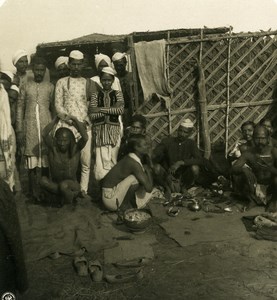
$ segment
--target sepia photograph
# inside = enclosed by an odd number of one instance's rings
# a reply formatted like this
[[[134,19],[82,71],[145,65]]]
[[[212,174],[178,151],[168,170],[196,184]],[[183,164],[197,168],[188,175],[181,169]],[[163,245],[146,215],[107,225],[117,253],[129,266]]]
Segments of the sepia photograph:
[[[0,300],[277,300],[277,0],[101,0],[0,0]]]

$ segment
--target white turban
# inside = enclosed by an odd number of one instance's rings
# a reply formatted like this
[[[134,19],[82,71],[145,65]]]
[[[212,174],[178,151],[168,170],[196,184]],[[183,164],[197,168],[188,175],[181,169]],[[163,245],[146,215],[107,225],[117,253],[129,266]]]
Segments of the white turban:
[[[13,56],[12,59],[13,65],[15,66],[18,61],[21,57],[27,56],[27,60],[28,58],[28,54],[25,50],[19,49],[21,50],[17,50]]]
[[[78,50],[74,50],[70,52],[69,57],[73,59],[81,60],[84,59],[84,56],[82,52]]]
[[[2,71],[0,72],[6,75],[10,78],[11,81],[13,81],[14,75],[12,72],[8,71]]]
[[[96,54],[95,57],[95,63],[97,70],[98,68],[98,67],[101,61],[103,60],[107,63],[110,68],[111,66],[111,60],[109,56],[105,55],[100,53],[101,54]]]
[[[59,56],[55,62],[55,68],[57,69],[60,65],[65,64],[67,65],[68,63],[69,58],[65,56],[60,56],[60,58]]]
[[[186,128],[193,128],[194,126],[193,122],[189,119],[186,119],[179,125]]]
[[[126,53],[116,52],[112,57],[112,61],[114,62],[120,60],[125,57],[126,57]]]
[[[115,76],[116,73],[114,69],[110,67],[104,67],[101,72],[104,73],[109,74]]]

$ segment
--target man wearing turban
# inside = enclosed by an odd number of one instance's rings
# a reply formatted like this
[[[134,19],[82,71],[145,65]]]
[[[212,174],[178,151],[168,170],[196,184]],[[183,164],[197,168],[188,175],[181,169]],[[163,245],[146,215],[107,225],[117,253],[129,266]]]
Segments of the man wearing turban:
[[[98,75],[92,77],[91,80],[97,83],[100,88],[104,88],[103,87],[100,81],[100,75],[104,67],[112,67],[111,59],[106,55],[101,53],[95,55],[95,64],[98,74]],[[121,91],[121,88],[119,80],[116,76],[112,86],[113,91],[114,90]]]
[[[55,67],[58,75],[58,79],[68,76],[69,76],[69,72],[68,63],[69,58],[65,56],[59,56],[55,62]]]
[[[132,97],[133,91],[133,86],[132,73],[127,71],[127,53],[117,52],[112,56],[112,60],[115,70],[116,70],[118,79],[119,79],[124,99],[124,107],[125,109],[123,117],[123,122],[125,127],[130,126],[133,110],[132,103],[133,95]]]
[[[187,189],[193,186],[200,176],[200,171],[207,163],[201,154],[195,141],[190,138],[194,129],[194,123],[187,117],[180,125],[177,132],[177,137],[170,137],[163,139],[159,145],[153,150],[153,161],[156,165],[156,169],[155,171],[157,178],[166,177],[167,175],[166,181],[170,187],[171,193],[185,193]]]

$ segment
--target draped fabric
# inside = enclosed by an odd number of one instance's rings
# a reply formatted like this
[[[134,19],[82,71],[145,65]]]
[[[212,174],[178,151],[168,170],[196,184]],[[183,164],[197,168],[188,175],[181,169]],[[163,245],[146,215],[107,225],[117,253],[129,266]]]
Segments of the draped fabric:
[[[4,158],[6,170],[6,177],[2,179],[4,179],[8,184],[12,191],[14,184],[14,173],[15,159],[14,152],[15,154],[14,148],[15,146],[13,136],[13,131],[11,123],[11,119],[9,102],[8,95],[2,84],[0,84],[0,145],[3,159]]]

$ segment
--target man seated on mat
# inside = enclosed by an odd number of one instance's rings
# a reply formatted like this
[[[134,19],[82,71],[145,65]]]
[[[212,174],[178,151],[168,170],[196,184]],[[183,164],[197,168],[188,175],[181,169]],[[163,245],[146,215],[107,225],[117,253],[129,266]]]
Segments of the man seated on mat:
[[[256,205],[267,205],[267,209],[272,212],[276,212],[277,192],[277,149],[270,144],[270,136],[268,130],[263,126],[257,125],[254,130],[253,137],[254,143],[254,147],[243,153],[241,157],[235,162],[232,168],[232,173],[235,174],[240,175],[241,179],[240,181],[241,185],[240,189],[241,195],[246,197],[248,201],[248,209]],[[246,163],[248,167],[244,167]]]
[[[142,208],[150,201],[153,186],[152,169],[151,171],[152,163],[151,159],[148,153],[149,151],[145,136],[141,134],[130,136],[128,143],[129,149],[129,153],[112,168],[102,180],[102,197],[105,207],[109,210],[114,211],[118,209],[125,210],[129,208]],[[141,161],[142,157],[147,158],[144,165]]]
[[[195,141],[190,138],[194,128],[193,123],[190,119],[185,119],[178,128],[177,137],[170,137],[163,139],[159,145],[153,150],[153,160],[155,163],[155,177],[163,179],[170,188],[171,193],[186,193],[188,188],[192,187],[196,181],[200,178],[200,170],[204,169],[206,161],[202,156],[197,146]],[[168,189],[166,189],[166,197],[169,197],[168,193]]]
[[[47,125],[43,133],[44,138],[49,151],[48,155],[51,179],[45,176],[41,180],[41,188],[50,193],[55,195],[59,195],[62,197],[61,204],[68,203],[72,203],[80,193],[80,185],[77,181],[76,176],[77,171],[80,160],[80,152],[85,146],[88,140],[86,129],[84,124],[78,121],[76,117],[71,116],[72,123],[81,135],[81,137],[77,143],[76,142],[73,132],[69,128],[61,127],[56,131],[54,137],[50,135],[56,123],[56,119]]]

